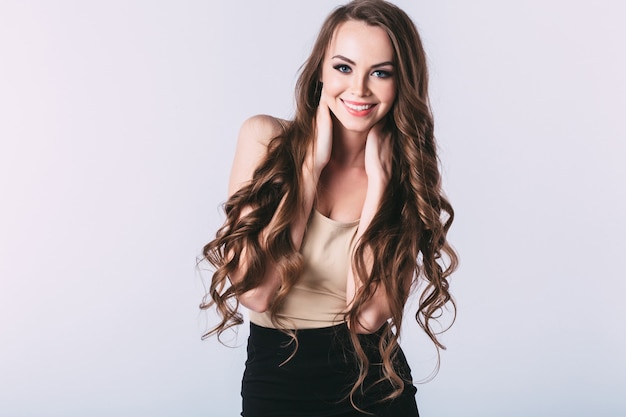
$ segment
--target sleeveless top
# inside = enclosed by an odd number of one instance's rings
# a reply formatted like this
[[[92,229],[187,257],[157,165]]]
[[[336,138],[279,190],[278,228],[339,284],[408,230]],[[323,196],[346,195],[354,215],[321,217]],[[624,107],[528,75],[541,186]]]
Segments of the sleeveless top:
[[[348,269],[351,265],[351,254],[359,220],[347,223],[333,220],[314,210],[307,226],[300,251],[303,258],[303,266],[301,275],[287,295],[283,306],[279,312],[280,326],[289,329],[321,328],[339,324],[345,321],[344,316],[346,305],[346,289]],[[249,316],[252,323],[265,327],[276,328],[271,320],[269,311],[262,313],[250,311]]]

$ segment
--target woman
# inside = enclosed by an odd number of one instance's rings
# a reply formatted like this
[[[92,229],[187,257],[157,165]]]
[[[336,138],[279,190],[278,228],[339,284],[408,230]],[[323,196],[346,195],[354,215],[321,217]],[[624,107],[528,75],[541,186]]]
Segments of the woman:
[[[297,82],[295,120],[289,121],[258,115],[246,121],[241,128],[229,184],[229,199],[225,205],[226,221],[214,240],[204,247],[204,257],[217,268],[201,309],[215,305],[223,320],[205,338],[243,322],[239,304],[250,309],[250,332],[247,361],[242,384],[243,416],[418,416],[415,393],[408,364],[398,344],[404,306],[411,290],[422,280],[424,284],[416,319],[438,348],[442,348],[430,323],[448,301],[454,306],[448,290],[448,279],[458,260],[445,238],[454,214],[441,190],[432,119],[428,102],[426,58],[415,26],[402,10],[382,0],[357,0],[335,10],[328,16]]]

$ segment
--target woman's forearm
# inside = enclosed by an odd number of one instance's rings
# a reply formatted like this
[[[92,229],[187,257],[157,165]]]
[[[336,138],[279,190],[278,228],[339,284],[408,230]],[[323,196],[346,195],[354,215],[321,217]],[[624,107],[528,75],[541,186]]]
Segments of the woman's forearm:
[[[265,256],[265,272],[260,285],[239,295],[238,298],[240,303],[251,310],[258,312],[265,312],[269,307],[282,282],[277,265],[270,257]],[[319,179],[319,174],[304,168],[303,172],[304,180],[303,200],[300,209],[290,225],[291,238],[295,250],[300,251],[305,231],[315,198],[317,183]],[[229,276],[232,283],[238,283],[243,279],[248,266],[248,261],[245,246],[241,254],[239,267],[232,272]],[[261,233],[259,237],[262,247],[266,249],[266,231],[273,229],[275,224],[278,220],[276,214]],[[285,201],[281,200],[276,213],[280,212]]]
[[[387,300],[386,293],[382,279],[379,284],[375,289],[373,295],[360,309],[355,330],[358,333],[373,333],[383,325],[391,315]],[[356,234],[355,241],[358,242],[369,226],[375,215],[378,210],[382,195],[384,191],[384,183],[376,184],[369,182],[368,188],[358,227]],[[356,275],[352,263],[349,269],[346,290],[346,297],[348,310],[352,307],[359,290],[363,284],[362,279]],[[364,258],[367,276],[371,273],[374,260],[370,247],[366,247],[364,251]]]

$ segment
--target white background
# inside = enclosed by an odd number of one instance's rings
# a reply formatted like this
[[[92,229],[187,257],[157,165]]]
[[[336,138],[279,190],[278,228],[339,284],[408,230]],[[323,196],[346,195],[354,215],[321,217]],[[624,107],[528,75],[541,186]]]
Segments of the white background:
[[[0,417],[87,416],[236,416],[239,411],[239,386],[244,358],[245,328],[241,330],[234,349],[199,339],[208,318],[196,310],[203,292],[194,260],[223,219],[219,208],[225,197],[227,176],[240,123],[257,112],[290,118],[297,70],[306,57],[324,17],[338,1],[47,1],[0,1]],[[450,236],[463,261],[451,287],[459,305],[457,323],[442,339],[447,346],[437,379],[419,386],[418,401],[423,417],[615,417],[626,415],[625,305],[626,167],[626,77],[624,3],[620,1],[396,1],[418,24],[430,59],[432,99],[446,190],[458,214]],[[403,343],[417,379],[426,379],[434,363],[433,350],[408,319]]]

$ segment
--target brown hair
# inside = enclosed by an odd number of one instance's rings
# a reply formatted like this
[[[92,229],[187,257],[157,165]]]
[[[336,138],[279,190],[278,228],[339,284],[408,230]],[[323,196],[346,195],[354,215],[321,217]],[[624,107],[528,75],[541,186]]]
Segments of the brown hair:
[[[381,0],[356,0],[334,10],[327,18],[323,25],[309,57],[302,67],[296,86],[296,114],[283,133],[270,141],[267,156],[256,170],[252,181],[233,194],[225,204],[226,221],[213,240],[204,247],[203,255],[216,269],[208,292],[200,305],[203,310],[215,305],[222,321],[203,336],[220,335],[227,329],[243,322],[236,296],[258,286],[264,274],[264,259],[272,259],[279,267],[282,284],[269,309],[273,321],[279,324],[278,313],[301,268],[301,258],[291,242],[289,225],[301,205],[302,176],[301,169],[308,148],[314,137],[315,116],[321,92],[320,77],[324,55],[338,26],[348,20],[361,21],[386,31],[393,45],[397,82],[397,98],[385,121],[386,128],[392,132],[393,154],[392,177],[377,213],[355,248],[353,262],[355,273],[363,282],[345,319],[353,330],[363,306],[372,296],[378,282],[384,282],[392,315],[391,326],[387,326],[379,345],[385,377],[396,388],[389,398],[400,395],[405,383],[393,367],[404,310],[409,295],[409,287],[402,281],[412,275],[412,288],[417,288],[418,281],[424,283],[415,317],[418,323],[438,349],[446,349],[439,341],[433,324],[448,302],[456,312],[449,290],[449,276],[457,268],[457,255],[445,238],[455,213],[442,192],[438,160],[428,95],[428,76],[425,55],[419,35],[411,19],[395,5]],[[355,333],[352,329],[351,336],[360,365],[361,372],[352,390],[352,396],[364,381],[367,372],[368,360]],[[234,285],[228,285],[228,275],[239,265],[239,255],[245,246],[250,265],[242,280]],[[259,244],[259,234],[273,217],[276,227],[269,232],[266,247]],[[374,261],[371,273],[367,273],[364,253],[367,247],[372,252]],[[240,217],[243,207],[253,207],[252,211],[244,217]]]

